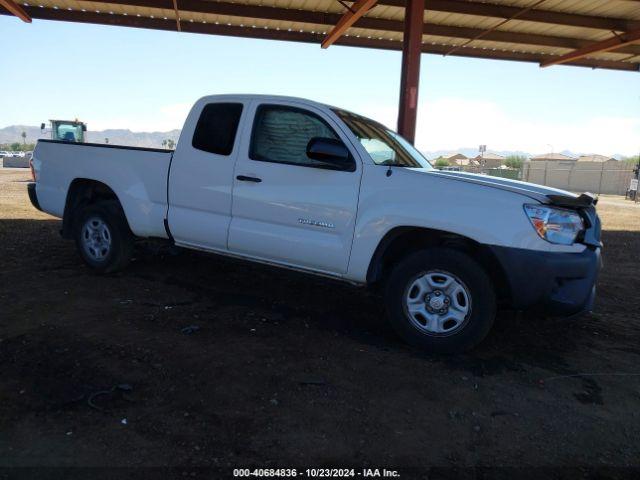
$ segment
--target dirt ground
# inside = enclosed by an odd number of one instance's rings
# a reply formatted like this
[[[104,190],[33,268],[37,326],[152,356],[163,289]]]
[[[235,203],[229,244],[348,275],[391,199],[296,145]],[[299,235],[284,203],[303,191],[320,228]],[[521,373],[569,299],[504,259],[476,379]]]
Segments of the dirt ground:
[[[453,467],[517,467],[518,476],[528,473],[540,478],[540,467],[568,467],[568,477],[604,468],[608,476],[635,475],[640,467],[640,206],[615,197],[602,197],[598,208],[604,224],[605,266],[600,279],[596,312],[568,321],[502,313],[488,339],[471,354],[445,357],[429,356],[402,344],[385,323],[379,299],[361,289],[330,281],[199,253],[146,246],[125,273],[97,277],[82,264],[71,243],[59,238],[60,221],[35,210],[27,199],[25,170],[0,169],[0,468],[0,476],[27,475],[31,470],[8,467],[176,467],[177,476],[212,478],[231,475],[233,467],[398,467],[404,478],[423,475],[429,466],[446,477]]]

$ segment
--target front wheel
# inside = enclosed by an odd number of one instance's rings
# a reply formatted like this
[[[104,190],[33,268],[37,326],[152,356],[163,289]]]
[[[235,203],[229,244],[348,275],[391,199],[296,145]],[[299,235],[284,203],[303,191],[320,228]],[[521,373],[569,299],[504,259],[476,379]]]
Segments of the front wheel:
[[[117,271],[125,267],[130,260],[133,252],[133,235],[130,230],[123,212],[118,202],[114,201],[104,201],[82,207],[74,223],[74,235],[77,248],[85,263],[95,270],[101,273],[109,273]]]
[[[483,340],[492,326],[496,313],[496,296],[491,280],[482,267],[467,254],[448,248],[434,248],[415,252],[402,259],[393,269],[388,279],[385,294],[385,301],[388,317],[394,329],[406,342],[429,351],[443,353],[456,353],[469,350]]]

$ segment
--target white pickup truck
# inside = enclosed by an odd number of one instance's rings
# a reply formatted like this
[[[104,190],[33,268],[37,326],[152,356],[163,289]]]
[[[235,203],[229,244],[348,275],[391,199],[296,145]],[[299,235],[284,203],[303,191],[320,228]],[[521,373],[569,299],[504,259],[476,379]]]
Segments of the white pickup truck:
[[[482,340],[489,331],[498,308],[537,309],[552,315],[570,316],[592,308],[600,259],[600,222],[595,210],[595,199],[590,194],[577,195],[537,185],[474,174],[436,171],[410,143],[379,123],[347,111],[303,99],[252,95],[207,96],[197,101],[188,116],[175,151],[46,140],[39,140],[31,163],[35,182],[28,186],[33,206],[62,219],[62,237],[74,240],[84,261],[97,271],[107,273],[123,268],[131,257],[135,238],[162,238],[178,245],[334,277],[356,284],[381,287],[389,320],[403,339],[430,351],[447,352],[467,350]]]

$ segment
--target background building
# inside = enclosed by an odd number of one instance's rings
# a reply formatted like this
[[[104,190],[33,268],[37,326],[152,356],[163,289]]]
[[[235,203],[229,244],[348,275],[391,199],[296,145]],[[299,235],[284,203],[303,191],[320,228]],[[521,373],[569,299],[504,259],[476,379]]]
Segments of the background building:
[[[618,162],[615,158],[597,154],[592,154],[588,155],[582,155],[576,160],[579,162],[596,162],[600,163],[607,162]]]
[[[548,153],[544,154],[535,156],[530,159],[532,161],[541,161],[562,162],[575,162],[576,158],[566,155],[559,153]]]
[[[478,155],[472,159],[479,165],[485,168],[498,168],[505,163],[506,157],[493,153],[487,152],[482,155]]]

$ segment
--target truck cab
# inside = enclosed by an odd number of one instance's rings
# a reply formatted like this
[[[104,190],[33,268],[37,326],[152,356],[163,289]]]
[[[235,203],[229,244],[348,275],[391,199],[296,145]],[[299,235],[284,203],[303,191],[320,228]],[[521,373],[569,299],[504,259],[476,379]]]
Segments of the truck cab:
[[[50,138],[53,140],[80,143],[85,143],[85,134],[87,127],[85,123],[77,120],[69,121],[71,120],[49,120],[50,126]],[[41,123],[41,132],[45,134],[45,123]]]

